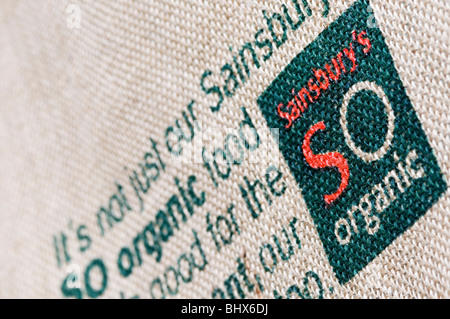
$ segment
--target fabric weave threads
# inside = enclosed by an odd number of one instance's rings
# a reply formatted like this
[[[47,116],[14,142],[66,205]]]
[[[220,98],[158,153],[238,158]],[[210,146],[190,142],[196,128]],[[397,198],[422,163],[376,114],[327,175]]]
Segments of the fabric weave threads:
[[[314,223],[297,183],[275,142],[257,103],[258,98],[292,60],[357,1],[307,1],[310,11],[298,0],[305,20],[297,26],[286,21],[285,29],[274,26],[280,45],[273,40],[271,58],[264,59],[269,47],[257,48],[259,68],[245,43],[255,43],[255,33],[264,28],[264,40],[272,37],[266,18],[284,14],[284,4],[293,19],[297,11],[293,1],[120,1],[17,1],[7,0],[0,5],[0,67],[2,74],[0,85],[1,114],[0,137],[0,199],[1,203],[0,243],[0,297],[64,297],[61,287],[66,276],[72,273],[80,274],[83,297],[94,297],[104,284],[103,267],[107,270],[106,289],[100,298],[141,297],[159,297],[162,285],[165,297],[196,298],[230,295],[229,285],[237,277],[246,298],[274,298],[274,290],[285,298],[289,287],[295,284],[303,291],[304,278],[309,279],[311,296],[330,298],[450,298],[449,258],[450,254],[449,194],[448,189],[425,214],[346,284],[338,282]],[[450,4],[446,1],[386,1],[372,0],[374,20],[383,35],[400,78],[447,183],[449,179],[450,128],[448,83],[450,50],[448,40]],[[188,157],[192,149],[201,153],[200,132],[227,129],[233,154],[245,153],[242,164],[231,165],[229,175],[225,165],[219,165],[221,176],[210,161],[215,184],[201,157],[193,163]],[[169,207],[178,224],[161,244],[161,262],[156,262],[156,244],[150,241],[146,247],[142,234],[153,234],[149,224],[164,225],[162,209],[173,223]],[[167,129],[178,125],[183,132],[183,154],[177,158],[168,153],[166,134],[176,139]],[[120,222],[103,220],[104,236],[97,231],[99,209],[111,203],[117,219],[123,209],[124,218]],[[218,103],[219,93],[206,94],[200,83],[207,70],[205,89],[220,84],[224,99],[217,112],[210,108]],[[225,140],[206,142],[206,154],[210,157],[219,146],[216,157],[226,156]],[[246,142],[251,124],[260,132],[261,145],[252,149],[253,139]],[[189,179],[198,199],[204,192],[205,200],[192,205],[192,216],[187,203],[195,201],[189,189]],[[117,264],[121,255],[125,273],[132,259],[135,265],[130,275],[124,278]],[[150,175],[148,189],[137,197],[132,185],[145,188],[144,174]],[[241,66],[235,81],[228,80],[227,64],[232,67]],[[133,242],[139,236],[140,265]],[[252,197],[252,186],[258,192],[259,208]],[[85,274],[89,264],[92,270],[87,288]],[[239,288],[230,291],[236,298],[241,296]],[[174,274],[180,268],[178,290]],[[249,211],[249,203],[254,206],[255,219]],[[156,143],[160,161],[150,139]],[[62,249],[65,235],[67,255]],[[81,14],[78,29],[76,12]],[[242,63],[241,49],[248,68]]]
[[[446,184],[441,175],[439,167],[426,139],[398,75],[382,33],[369,21],[372,11],[368,1],[360,0],[355,3],[291,61],[258,99],[258,103],[269,126],[280,129],[276,137],[280,150],[299,186],[334,271],[342,285],[350,280],[429,209],[446,189]],[[287,115],[274,111],[274,106],[289,100]],[[331,73],[329,65],[330,56],[336,56],[335,71]],[[303,110],[301,116],[292,121],[288,116],[298,114],[297,109]],[[300,146],[304,157],[298,155]]]

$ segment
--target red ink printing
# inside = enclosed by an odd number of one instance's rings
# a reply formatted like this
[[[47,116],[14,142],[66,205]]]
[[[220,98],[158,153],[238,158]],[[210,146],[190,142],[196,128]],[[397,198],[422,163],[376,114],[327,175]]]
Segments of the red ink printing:
[[[309,80],[307,87],[304,87],[297,92],[294,88],[291,94],[295,97],[286,104],[280,103],[277,108],[277,112],[280,117],[288,122],[285,129],[289,129],[295,121],[301,117],[311,104],[318,100],[323,93],[334,83],[338,82],[344,74],[355,72],[358,66],[354,49],[354,42],[362,45],[364,54],[368,54],[372,46],[370,39],[367,36],[367,31],[362,31],[357,36],[356,31],[352,31],[352,41],[348,48],[344,48],[335,58],[331,59],[331,63],[325,65],[323,69],[313,69],[314,77]],[[344,58],[350,61],[352,65],[351,69],[348,71],[344,63]]]

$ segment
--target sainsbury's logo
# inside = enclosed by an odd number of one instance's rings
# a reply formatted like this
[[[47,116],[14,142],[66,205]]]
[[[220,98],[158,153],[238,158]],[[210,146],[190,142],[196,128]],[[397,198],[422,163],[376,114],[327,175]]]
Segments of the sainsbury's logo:
[[[285,106],[284,103],[280,103],[277,108],[278,115],[282,118],[288,121],[286,128],[290,128],[295,121],[307,110],[310,105],[319,99],[322,93],[327,91],[332,85],[340,80],[343,76],[350,75],[356,71],[358,64],[355,54],[354,47],[355,44],[363,46],[363,51],[366,56],[371,50],[371,43],[366,31],[363,31],[358,34],[355,30],[351,33],[352,39],[348,47],[339,52],[334,58],[322,68],[312,70],[314,75],[311,79],[309,79],[306,86],[298,90],[292,89],[293,98]]]
[[[359,0],[295,57],[258,99],[258,104],[270,128],[278,128],[279,148],[296,181],[312,217],[326,253],[337,278],[343,284],[352,278],[431,208],[447,187],[433,152],[403,85],[381,31],[377,27],[368,0]]]

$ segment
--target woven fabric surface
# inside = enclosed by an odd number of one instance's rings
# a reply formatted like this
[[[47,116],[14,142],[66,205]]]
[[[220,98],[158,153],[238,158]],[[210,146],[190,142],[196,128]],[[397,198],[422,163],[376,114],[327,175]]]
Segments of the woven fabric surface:
[[[449,106],[450,58],[449,27],[450,3],[446,0],[331,0],[327,1],[187,0],[95,0],[4,0],[0,5],[0,262],[0,297],[37,298],[81,297],[86,298],[188,298],[233,297],[257,298],[292,297],[357,298],[450,298],[450,194],[444,181],[450,181],[450,117]],[[321,221],[311,213],[310,199],[293,171],[292,157],[287,156],[271,132],[270,119],[259,101],[269,87],[279,82],[302,53],[327,55],[326,43],[346,38],[339,49],[349,48],[353,34],[325,36],[346,17],[352,20],[363,6],[379,32],[413,111],[411,130],[420,126],[436,177],[416,186],[425,194],[413,198],[416,216],[385,245],[349,276],[339,277],[339,266],[321,231]],[[243,160],[225,164],[227,137]],[[303,20],[295,26],[287,20],[285,8],[293,16],[303,11]],[[258,180],[255,201],[248,185]],[[260,142],[257,147],[250,129],[258,131]],[[278,44],[271,34],[269,18],[277,38],[285,40]],[[315,137],[310,138],[314,154],[335,150],[314,150]],[[393,134],[409,134],[409,129],[396,128]],[[216,165],[204,159],[217,156]],[[241,49],[249,64],[242,64]],[[250,42],[254,51],[242,49]],[[280,16],[285,26],[274,21]],[[406,201],[398,206],[408,210]],[[355,257],[346,255],[348,264]],[[299,127],[301,118],[292,127]]]

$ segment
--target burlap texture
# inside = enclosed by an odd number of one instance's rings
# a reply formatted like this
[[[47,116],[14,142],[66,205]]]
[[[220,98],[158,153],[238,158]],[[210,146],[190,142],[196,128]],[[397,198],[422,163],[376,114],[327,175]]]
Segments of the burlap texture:
[[[296,216],[297,226],[303,247],[288,262],[280,263],[273,274],[260,273],[265,290],[248,293],[248,297],[272,298],[274,289],[282,291],[294,282],[302,282],[306,272],[312,270],[319,275],[324,285],[326,298],[419,298],[450,298],[450,224],[449,220],[450,196],[448,190],[427,213],[348,283],[342,286],[337,282],[298,187],[271,138],[254,154],[265,163],[276,161],[287,187],[286,193],[269,205],[264,205],[264,212],[258,220],[249,219],[244,202],[239,199],[239,184],[244,176],[255,178],[264,176],[267,166],[243,162],[216,190],[201,163],[184,163],[180,157],[166,162],[166,169],[144,198],[145,210],[141,214],[137,208],[103,237],[96,232],[97,211],[117,189],[115,182],[126,183],[129,174],[149,149],[149,136],[157,142],[164,158],[171,158],[165,146],[165,129],[179,119],[191,100],[195,100],[195,115],[203,127],[237,128],[243,117],[240,107],[245,106],[256,127],[269,135],[268,128],[256,102],[257,98],[290,61],[355,2],[330,0],[330,11],[327,18],[322,17],[322,1],[310,1],[313,14],[295,32],[289,31],[288,41],[272,55],[231,98],[225,100],[219,113],[212,113],[208,106],[212,103],[201,90],[200,79],[205,69],[218,73],[225,62],[232,61],[231,47],[234,51],[249,40],[264,22],[262,11],[281,12],[281,5],[290,1],[202,0],[140,1],[4,0],[0,5],[0,151],[0,262],[0,297],[63,297],[61,287],[69,264],[78,264],[82,271],[93,258],[101,257],[108,266],[108,287],[101,297],[112,298],[139,296],[148,298],[151,280],[162,275],[193,242],[192,228],[197,230],[209,263],[203,271],[195,271],[193,282],[179,286],[178,298],[208,298],[215,287],[236,270],[236,257],[245,258],[249,270],[257,269],[259,246]],[[450,4],[447,0],[372,0],[371,5],[408,95],[417,113],[446,180],[450,180],[449,16]],[[130,245],[134,237],[178,189],[173,181],[176,175],[185,183],[188,175],[196,175],[198,189],[206,192],[207,199],[165,245],[163,258],[159,264],[150,256],[127,278],[120,276],[116,267],[118,251],[125,245]],[[233,238],[233,243],[218,252],[206,231],[205,217],[208,211],[214,216],[227,210],[230,199],[235,199],[235,212],[240,224],[240,235]],[[77,237],[71,229],[86,224],[92,236],[92,245],[86,253],[79,252],[77,240],[68,241],[72,260],[58,268],[52,237],[63,231],[71,238]],[[67,7],[76,4],[81,12],[80,28],[69,28]],[[130,205],[140,207],[134,197]],[[268,159],[266,149],[274,150]]]

